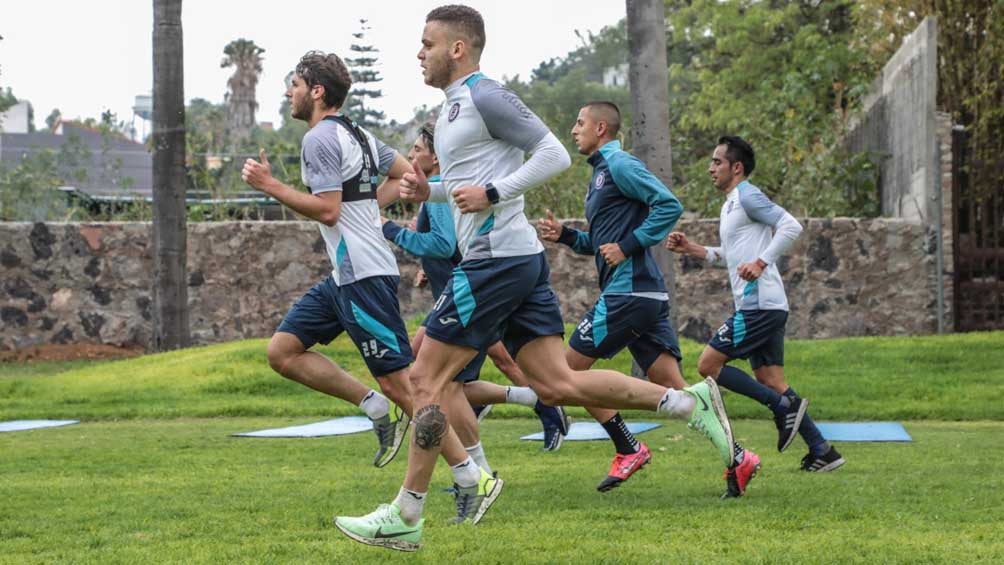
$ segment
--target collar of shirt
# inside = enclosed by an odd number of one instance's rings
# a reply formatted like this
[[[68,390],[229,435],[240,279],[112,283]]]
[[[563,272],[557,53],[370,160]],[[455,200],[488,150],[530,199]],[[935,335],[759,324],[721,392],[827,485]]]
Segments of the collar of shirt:
[[[619,140],[611,140],[602,146],[587,159],[587,162],[591,165],[595,166],[601,157],[606,157],[613,152],[621,150],[621,145]]]
[[[447,86],[444,90],[444,92],[448,98],[454,95],[464,84],[469,78],[481,72],[479,70],[468,74],[459,79]]]

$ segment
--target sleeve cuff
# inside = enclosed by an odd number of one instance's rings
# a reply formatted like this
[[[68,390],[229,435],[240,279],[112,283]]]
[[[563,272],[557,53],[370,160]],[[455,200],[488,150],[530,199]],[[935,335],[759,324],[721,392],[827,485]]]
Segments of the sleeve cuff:
[[[576,230],[568,228],[562,226],[562,230],[557,241],[570,247],[574,247],[577,240]]]
[[[392,221],[388,221],[382,225],[382,229],[384,237],[388,240],[392,242],[396,242],[396,238],[398,234],[404,229],[399,225]]]
[[[632,233],[631,233],[619,242],[618,245],[625,256],[634,256],[642,247],[636,236]]]

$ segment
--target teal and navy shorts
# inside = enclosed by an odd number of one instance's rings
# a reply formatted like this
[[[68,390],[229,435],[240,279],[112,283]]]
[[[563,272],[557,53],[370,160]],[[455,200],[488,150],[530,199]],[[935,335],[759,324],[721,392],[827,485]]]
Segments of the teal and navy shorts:
[[[414,359],[405,325],[401,317],[397,293],[399,276],[368,277],[340,287],[330,274],[300,298],[288,312],[276,331],[294,334],[307,349],[317,343],[328,344],[345,330],[362,355],[369,370],[376,377],[384,376],[407,367]]]
[[[784,366],[784,345],[785,329],[788,312],[783,310],[742,310],[737,312],[724,323],[711,338],[709,345],[730,358],[748,359],[753,369],[773,365]]]
[[[627,295],[603,295],[580,321],[568,344],[573,350],[587,357],[610,359],[626,347],[643,371],[647,371],[662,353],[667,352],[678,360],[682,359],[677,337],[668,320],[668,301]]]
[[[468,347],[483,351],[501,338],[513,359],[525,344],[539,337],[564,334],[564,326],[557,296],[550,287],[549,271],[544,252],[534,255],[470,260],[461,262],[453,271],[453,275],[425,320],[427,335],[441,342]]]

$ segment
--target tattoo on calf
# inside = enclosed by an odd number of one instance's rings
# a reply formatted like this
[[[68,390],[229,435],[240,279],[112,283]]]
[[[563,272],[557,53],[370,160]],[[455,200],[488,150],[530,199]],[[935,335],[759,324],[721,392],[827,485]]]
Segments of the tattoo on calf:
[[[424,407],[417,412],[415,418],[415,443],[419,448],[427,450],[439,447],[442,439],[445,436],[447,428],[447,420],[446,415],[442,413],[438,405],[433,404]]]

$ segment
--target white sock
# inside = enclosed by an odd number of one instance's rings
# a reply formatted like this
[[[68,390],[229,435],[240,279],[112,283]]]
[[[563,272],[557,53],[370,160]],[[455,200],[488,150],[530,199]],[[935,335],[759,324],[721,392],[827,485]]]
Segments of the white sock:
[[[451,466],[451,471],[455,481],[459,487],[470,487],[478,484],[481,474],[481,469],[471,456],[468,459],[457,465]]]
[[[386,397],[372,389],[363,399],[359,405],[371,420],[376,420],[386,416],[389,412],[389,402]]]
[[[401,517],[404,522],[409,525],[414,525],[421,519],[425,500],[427,493],[420,493],[401,487],[398,495],[393,503],[399,508]]]
[[[537,395],[530,387],[506,386],[506,403],[517,404],[534,407],[538,399]]]
[[[696,399],[691,395],[685,392],[672,389],[668,389],[666,393],[660,401],[656,411],[659,413],[664,413],[679,419],[688,419],[691,415],[696,405]]]
[[[476,462],[478,466],[485,470],[487,473],[492,474],[493,472],[487,461],[482,444],[480,441],[473,446],[465,447],[465,449],[471,458]]]

